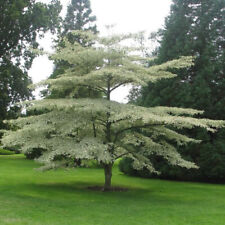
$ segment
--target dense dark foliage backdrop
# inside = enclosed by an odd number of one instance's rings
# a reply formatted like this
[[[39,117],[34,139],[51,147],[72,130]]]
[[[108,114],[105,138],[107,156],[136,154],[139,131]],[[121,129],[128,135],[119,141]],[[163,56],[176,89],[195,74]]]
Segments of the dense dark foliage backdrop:
[[[195,64],[191,69],[180,72],[176,78],[172,79],[163,80],[154,84],[151,83],[147,88],[143,88],[139,96],[135,99],[131,99],[134,103],[144,106],[166,106],[183,107],[199,109],[205,111],[203,116],[209,118],[223,120],[225,119],[225,0],[208,0],[204,1],[182,0],[173,0],[170,14],[166,19],[165,28],[158,33],[160,41],[160,46],[156,53],[159,58],[154,62],[157,64],[173,59],[183,55],[191,55],[195,57]],[[189,145],[179,150],[185,158],[192,160],[201,168],[197,170],[187,170],[170,166],[159,158],[155,159],[162,173],[159,177],[186,180],[225,181],[225,130],[223,129],[214,134],[208,133],[200,129],[196,130],[188,131],[192,136],[203,141],[200,145]],[[154,176],[149,173],[148,176]]]

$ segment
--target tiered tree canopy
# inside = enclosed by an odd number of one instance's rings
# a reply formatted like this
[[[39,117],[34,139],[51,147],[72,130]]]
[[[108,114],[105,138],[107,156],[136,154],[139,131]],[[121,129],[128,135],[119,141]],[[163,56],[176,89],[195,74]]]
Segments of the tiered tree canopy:
[[[74,166],[74,159],[94,159],[103,165],[105,172],[105,190],[110,189],[113,163],[122,156],[128,156],[133,158],[135,168],[140,169],[145,167],[152,171],[156,172],[150,160],[151,155],[159,155],[167,159],[170,164],[190,168],[197,168],[196,164],[183,160],[173,144],[184,145],[190,142],[200,142],[178,133],[184,128],[191,129],[195,127],[201,127],[213,132],[224,125],[225,122],[193,118],[203,112],[191,109],[161,107],[147,108],[115,102],[110,100],[111,93],[120,86],[128,84],[142,86],[160,79],[175,77],[173,70],[192,66],[192,57],[185,57],[148,68],[146,66],[148,59],[138,55],[138,48],[130,41],[134,35],[116,35],[108,37],[98,37],[90,33],[76,31],[88,41],[96,43],[94,45],[85,47],[78,43],[72,44],[65,40],[66,46],[53,55],[53,59],[68,61],[71,66],[65,73],[55,79],[46,80],[40,85],[49,85],[50,90],[70,90],[73,97],[77,89],[82,86],[102,92],[102,98],[94,99],[77,99],[73,98],[53,99],[47,99],[29,102],[27,110],[33,112],[33,116],[19,118],[10,122],[16,129],[6,132],[3,141],[5,146],[17,146],[24,152],[28,152],[35,148],[44,149],[43,154],[38,160],[45,164],[44,168],[55,168],[61,166]],[[126,43],[132,44],[132,48],[125,46]]]

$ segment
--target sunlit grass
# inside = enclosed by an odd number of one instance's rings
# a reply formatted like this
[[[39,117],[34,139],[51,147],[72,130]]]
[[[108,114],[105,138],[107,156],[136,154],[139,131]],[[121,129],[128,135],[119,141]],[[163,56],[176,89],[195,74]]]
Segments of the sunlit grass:
[[[225,185],[220,185],[178,182],[175,182],[128,177],[119,172],[117,166],[113,170],[113,185],[117,186],[128,187],[130,191],[124,192],[107,192],[107,193],[88,190],[87,186],[102,185],[104,179],[102,169],[92,169],[84,168],[43,172],[39,172],[33,169],[39,166],[35,162],[24,159],[22,155],[18,156],[0,156],[0,224],[17,225],[91,225],[182,225],[221,225],[225,224]]]

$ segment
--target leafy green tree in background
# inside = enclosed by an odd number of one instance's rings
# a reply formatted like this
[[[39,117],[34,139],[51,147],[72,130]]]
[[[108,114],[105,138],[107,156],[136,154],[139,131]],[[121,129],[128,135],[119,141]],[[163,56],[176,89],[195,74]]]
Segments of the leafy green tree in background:
[[[19,113],[19,108],[14,104],[22,100],[24,100],[31,96],[31,92],[27,87],[31,82],[27,75],[18,67],[14,65],[9,61],[5,60],[1,62],[0,71],[0,128],[3,128],[3,120],[7,118],[12,118]],[[9,109],[10,106],[10,111]]]
[[[27,1],[23,0],[12,1],[8,0],[0,0],[0,12],[1,10],[0,19],[0,57],[1,59],[5,57],[10,58],[13,56],[17,58],[21,55],[23,55],[23,58],[29,55],[28,49],[26,45],[27,43],[36,45],[36,38],[39,32],[44,32],[50,30],[54,33],[59,17],[59,13],[61,10],[60,2],[57,0],[52,0],[51,4],[47,5],[39,2],[36,3],[35,0],[31,0]]]
[[[0,128],[3,126],[2,121],[7,118],[12,117],[17,110],[17,107],[14,107],[14,103],[31,97],[31,92],[27,89],[27,85],[31,83],[27,73],[28,70],[31,66],[34,55],[29,49],[38,46],[37,37],[42,35],[49,30],[53,33],[56,29],[60,19],[58,14],[61,10],[60,2],[57,0],[53,0],[49,5],[38,2],[37,3],[33,0],[18,0],[14,1],[2,0],[0,2],[0,76]]]
[[[65,73],[55,79],[49,79],[41,84],[48,85],[53,90],[73,91],[80,87],[87,87],[91,89],[100,91],[104,97],[95,99],[85,98],[76,99],[70,98],[46,99],[32,102],[28,110],[35,110],[36,115],[17,119],[10,122],[15,131],[7,131],[3,138],[3,145],[8,146],[17,146],[25,153],[35,148],[45,149],[38,160],[43,163],[45,169],[50,169],[60,167],[74,166],[74,159],[97,160],[104,168],[105,179],[104,190],[111,190],[112,167],[116,159],[127,155],[134,160],[133,164],[136,169],[140,169],[144,167],[153,172],[157,172],[149,159],[150,155],[160,155],[172,165],[176,165],[187,168],[196,168],[196,165],[183,159],[171,143],[172,142],[182,146],[190,142],[198,143],[200,142],[179,133],[183,128],[190,129],[197,126],[212,132],[217,128],[222,127],[225,123],[221,121],[194,118],[192,116],[203,113],[197,110],[167,107],[157,107],[147,108],[126,104],[121,104],[110,100],[111,93],[119,87],[126,84],[141,85],[146,85],[150,82],[154,82],[160,79],[175,77],[174,73],[167,71],[172,68],[179,69],[190,66],[192,62],[192,57],[183,57],[149,68],[145,66],[148,59],[135,55],[139,48],[130,48],[120,43],[132,39],[133,35],[128,35],[104,37],[97,37],[91,33],[77,32],[75,33],[94,45],[83,46],[78,42],[72,43],[65,40],[65,45],[52,57],[59,60],[63,59],[72,65]],[[176,127],[177,132],[170,128]]]
[[[188,0],[174,0],[171,8],[171,12],[166,21],[165,28],[161,33],[161,40],[156,63],[162,63],[176,58],[182,55],[190,55],[195,56],[195,64],[190,69],[179,72],[177,77],[165,80],[155,83],[150,83],[147,87],[142,89],[140,98],[136,99],[136,103],[145,106],[157,106],[161,105],[177,107],[189,107],[201,110],[204,110],[204,116],[212,119],[225,119],[225,27],[225,0],[219,0],[194,1]],[[161,160],[162,177],[182,179],[198,180],[225,181],[225,130],[223,129],[219,132],[215,134],[206,132],[201,129],[196,129],[198,130],[185,132],[204,141],[199,145],[189,145],[185,148],[181,148],[180,151],[184,157],[190,159],[196,163],[201,169],[188,171],[165,166],[165,162]]]

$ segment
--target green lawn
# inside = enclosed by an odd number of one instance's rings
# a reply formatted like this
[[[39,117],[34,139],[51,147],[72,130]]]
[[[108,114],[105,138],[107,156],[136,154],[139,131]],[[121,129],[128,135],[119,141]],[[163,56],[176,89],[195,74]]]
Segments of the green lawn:
[[[225,185],[220,185],[180,182],[175,182],[147,179],[128,177],[120,173],[117,167],[114,168],[113,175],[113,185],[119,186],[129,187],[129,191],[125,192],[114,192],[106,193],[89,190],[86,188],[91,185],[101,185],[104,179],[102,169],[89,169],[83,168],[77,169],[40,172],[33,169],[39,166],[32,161],[25,160],[23,156],[0,156],[0,225],[6,224],[11,225],[73,225],[185,225],[221,225],[225,224]]]

